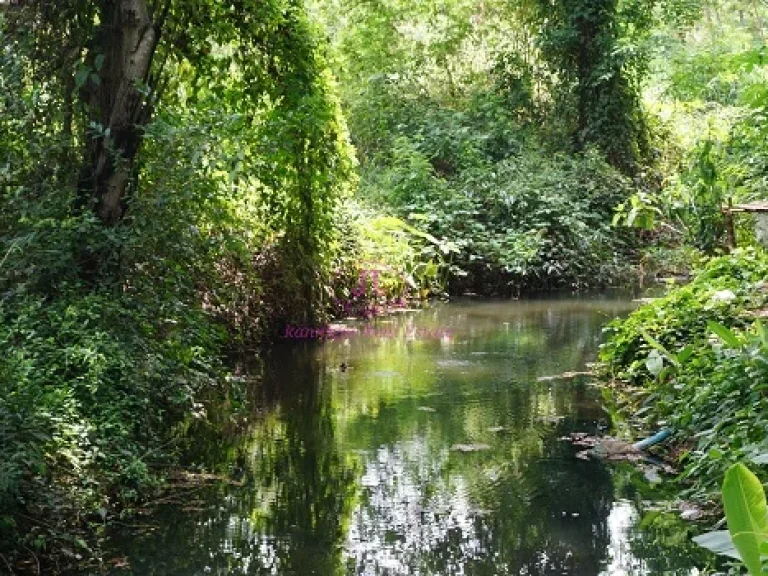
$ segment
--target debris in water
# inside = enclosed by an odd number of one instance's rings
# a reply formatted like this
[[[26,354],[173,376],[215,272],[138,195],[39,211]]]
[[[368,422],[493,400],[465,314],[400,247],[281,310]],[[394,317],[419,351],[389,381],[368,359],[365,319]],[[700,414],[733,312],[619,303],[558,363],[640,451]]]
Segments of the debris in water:
[[[110,560],[106,563],[113,565],[111,566],[115,569],[121,569],[125,570],[130,569],[130,564],[127,557],[118,557]]]
[[[563,379],[572,379],[581,376],[592,376],[594,372],[588,371],[568,371],[559,375],[551,376],[543,376],[536,379],[537,382],[548,382]]]
[[[662,479],[657,469],[652,467],[647,467],[643,469],[644,475],[647,481],[652,484],[657,484],[662,482]]]
[[[465,453],[482,451],[490,449],[490,446],[486,444],[457,444],[452,446],[451,450]]]
[[[689,521],[696,521],[702,517],[703,513],[700,509],[688,509],[681,512],[680,517],[682,520]]]
[[[703,516],[711,514],[711,511],[706,512],[695,503],[688,501],[681,501],[679,504],[679,509],[681,510],[680,517],[682,520],[689,521],[695,521],[701,519]]]
[[[629,443],[624,441],[609,437],[601,437],[591,436],[585,433],[572,433],[569,437],[567,436],[560,439],[571,442],[575,446],[587,449],[577,453],[576,457],[580,459],[587,460],[591,458],[598,458],[610,461],[638,461],[644,459],[644,453]]]
[[[536,417],[536,421],[542,423],[556,425],[564,419],[564,416],[541,416],[537,418]]]
[[[420,406],[416,409],[419,411],[433,413],[437,412],[436,411],[436,409],[426,406]]]

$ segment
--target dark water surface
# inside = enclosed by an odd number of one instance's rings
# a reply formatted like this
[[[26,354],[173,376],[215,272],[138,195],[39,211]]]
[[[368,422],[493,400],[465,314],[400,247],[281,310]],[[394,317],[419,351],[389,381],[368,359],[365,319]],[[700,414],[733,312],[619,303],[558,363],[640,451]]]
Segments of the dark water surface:
[[[325,342],[286,341],[270,354],[261,370],[262,381],[249,399],[228,398],[227,407],[244,406],[248,422],[209,414],[209,420],[221,420],[215,428],[196,425],[190,431],[189,461],[202,473],[230,479],[184,487],[153,515],[136,521],[137,527],[114,532],[109,540],[116,574],[157,575],[500,575],[697,574],[703,558],[676,517],[656,511],[662,507],[641,473],[631,467],[577,459],[573,448],[560,438],[573,431],[595,432],[610,425],[598,391],[584,378],[538,381],[543,377],[581,370],[594,359],[604,323],[631,308],[629,301],[602,298],[482,303],[455,303],[376,322],[377,335],[355,334]],[[449,337],[434,336],[447,329]]]

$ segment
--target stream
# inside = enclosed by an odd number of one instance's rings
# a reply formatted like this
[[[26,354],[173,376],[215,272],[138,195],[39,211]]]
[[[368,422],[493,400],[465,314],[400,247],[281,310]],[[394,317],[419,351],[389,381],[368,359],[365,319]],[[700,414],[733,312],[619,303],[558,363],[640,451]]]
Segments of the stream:
[[[628,298],[601,296],[494,302],[461,301],[368,322],[347,322],[364,330],[325,340],[284,339],[258,365],[258,380],[243,397],[228,396],[222,406],[189,425],[185,455],[193,479],[149,513],[110,530],[108,541],[108,573],[148,576],[245,575],[596,575],[699,574],[710,558],[690,542],[690,526],[665,510],[664,479],[654,487],[636,466],[575,458],[577,450],[562,438],[572,432],[605,433],[613,425],[602,405],[601,393],[588,376],[548,379],[568,371],[583,372],[595,359],[604,323],[634,307]]]

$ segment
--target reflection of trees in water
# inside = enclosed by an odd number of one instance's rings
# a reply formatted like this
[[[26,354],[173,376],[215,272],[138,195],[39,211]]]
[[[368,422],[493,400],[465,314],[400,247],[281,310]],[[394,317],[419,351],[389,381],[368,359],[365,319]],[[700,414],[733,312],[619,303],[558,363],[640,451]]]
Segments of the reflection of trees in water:
[[[695,526],[682,520],[677,513],[660,511],[648,506],[648,502],[658,497],[659,488],[650,486],[643,480],[641,472],[631,465],[624,464],[613,467],[614,482],[616,486],[616,496],[632,503],[633,520],[627,530],[625,546],[641,568],[637,574],[672,574],[683,575],[696,574],[691,567],[708,568],[714,573],[717,569],[725,572],[726,559],[716,557],[693,542],[692,537],[697,533]]]
[[[598,574],[605,561],[609,538],[607,522],[613,500],[610,474],[599,464],[574,460],[568,446],[557,442],[553,429],[541,443],[523,435],[494,453],[461,454],[430,449],[425,437],[380,448],[369,456],[362,482],[360,504],[354,515],[349,535],[349,552],[356,574],[529,574]]]
[[[576,369],[596,347],[600,324],[593,314],[552,315],[538,314],[511,319],[507,330],[478,334],[464,347],[453,351],[456,359],[480,360],[494,372],[479,381],[472,364],[450,363],[439,374],[407,372],[408,381],[429,376],[433,384],[417,388],[438,392],[426,401],[433,412],[419,410],[425,399],[405,394],[393,395],[391,386],[380,402],[375,418],[348,416],[343,435],[354,449],[368,450],[359,506],[353,518],[348,545],[351,565],[355,574],[598,574],[605,563],[609,539],[607,520],[612,506],[611,477],[599,463],[576,461],[569,446],[556,440],[571,427],[592,427],[601,414],[593,393],[575,380],[534,383],[532,376]],[[465,455],[448,451],[452,443],[490,443],[492,450]],[[369,397],[368,405],[376,404],[369,382],[349,376],[348,388]],[[382,356],[372,370],[398,367],[399,358]],[[548,417],[568,414],[567,420],[557,427]],[[472,358],[475,349],[491,355]],[[503,428],[503,433],[491,433],[488,428]],[[432,350],[431,366],[440,353]]]
[[[329,393],[318,379],[323,375],[307,355],[297,354],[275,365],[278,370],[293,363],[289,371],[267,375],[266,381],[272,383],[264,389],[265,399],[271,407],[268,414],[253,426],[249,438],[244,438],[238,447],[222,446],[222,452],[231,456],[230,466],[246,468],[241,475],[244,485],[240,487],[227,484],[190,494],[186,512],[181,506],[169,507],[158,515],[159,530],[143,537],[131,538],[122,549],[127,553],[135,574],[164,576],[272,574],[332,576],[343,572],[342,545],[355,496],[356,471],[339,450],[334,428]],[[220,467],[223,463],[220,455],[215,462]]]
[[[306,366],[292,367],[289,376],[281,370],[270,379],[279,398],[280,412],[285,431],[284,436],[275,443],[271,458],[261,458],[253,463],[257,482],[266,489],[274,489],[274,501],[265,520],[266,533],[277,535],[276,544],[281,574],[335,574],[341,571],[341,544],[347,530],[347,524],[355,494],[357,473],[340,451],[336,438],[329,390],[322,385],[323,371],[316,366],[310,356],[305,354],[293,358],[293,362],[304,362]]]
[[[436,412],[425,414],[411,398],[391,399],[375,420],[364,418],[352,422],[345,433],[352,448],[364,449],[371,445],[381,447],[369,453],[361,483],[361,503],[354,516],[349,537],[350,554],[357,574],[372,574],[389,569],[391,574],[421,573],[426,574],[597,574],[605,560],[608,538],[607,520],[612,504],[611,478],[600,464],[574,459],[571,447],[557,439],[575,426],[581,428],[594,417],[594,400],[589,398],[584,387],[572,382],[555,384],[483,386],[484,392],[468,400],[462,394],[464,387],[443,377],[442,394],[431,399]],[[491,444],[492,450],[468,454],[448,451],[452,443],[479,442]],[[569,413],[569,419],[558,425],[538,418],[555,413]],[[488,432],[499,425],[503,432]]]
[[[598,574],[605,563],[610,541],[608,520],[613,499],[611,477],[601,464],[573,459],[572,448],[556,439],[573,429],[589,427],[601,416],[591,391],[573,380],[535,383],[535,377],[579,368],[595,351],[601,319],[589,311],[538,307],[519,314],[483,316],[473,339],[453,342],[360,339],[327,343],[316,356],[312,345],[287,348],[268,361],[259,394],[264,412],[239,442],[220,447],[220,469],[233,466],[243,470],[244,487],[221,486],[207,493],[198,514],[171,509],[158,534],[138,542],[136,574],[316,574],[333,576],[337,574],[530,574]],[[451,444],[487,443],[492,449],[468,454],[450,451]],[[354,451],[365,466],[361,472],[349,459]],[[431,320],[437,325],[449,324],[437,312]],[[216,443],[209,441],[201,452],[216,452]],[[334,370],[343,361],[352,367],[345,373]],[[551,418],[556,415],[568,415],[562,422]],[[508,327],[499,331],[499,323],[508,320]]]

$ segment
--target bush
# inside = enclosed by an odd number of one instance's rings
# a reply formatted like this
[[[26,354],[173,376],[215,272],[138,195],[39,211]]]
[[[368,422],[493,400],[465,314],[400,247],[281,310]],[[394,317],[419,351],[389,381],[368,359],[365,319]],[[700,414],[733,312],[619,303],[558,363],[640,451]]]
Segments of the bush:
[[[83,519],[100,510],[111,515],[126,506],[130,507],[157,487],[158,477],[152,465],[169,457],[167,433],[181,418],[198,410],[198,393],[215,385],[219,336],[202,313],[191,311],[158,316],[156,309],[132,304],[108,291],[86,294],[70,291],[49,302],[34,296],[18,296],[0,303],[0,344],[6,352],[0,362],[0,524],[0,542],[14,542],[16,533],[40,551],[59,548],[84,528]]]
[[[690,343],[697,343],[706,339],[709,333],[707,326],[708,321],[716,321],[729,327],[746,327],[754,319],[749,310],[761,307],[766,301],[766,293],[757,288],[768,276],[768,258],[763,252],[752,249],[737,250],[733,255],[710,259],[697,273],[691,283],[673,290],[666,296],[641,307],[627,318],[614,321],[605,328],[606,342],[602,347],[600,357],[612,377],[638,384],[646,383],[650,376],[645,365],[646,358],[653,348],[643,335],[643,330],[671,351],[677,351]],[[717,299],[717,292],[732,291],[735,299]]]
[[[612,209],[629,195],[632,183],[611,168],[595,153],[578,156],[549,156],[535,150],[497,162],[483,160],[451,176],[440,175],[435,170],[428,151],[408,140],[402,138],[394,150],[395,157],[391,166],[373,169],[363,178],[363,192],[370,198],[385,198],[401,216],[436,237],[445,239],[456,245],[458,252],[452,256],[451,292],[458,293],[468,290],[483,293],[511,294],[522,290],[579,289],[610,284],[626,279],[634,243],[632,233],[611,227]]]
[[[768,427],[768,340],[764,329],[753,312],[768,305],[768,254],[752,249],[743,249],[731,255],[712,259],[699,271],[691,284],[673,290],[665,297],[643,306],[624,320],[616,320],[606,328],[607,338],[600,355],[606,374],[617,381],[644,387],[625,408],[644,419],[649,426],[669,425],[686,448],[682,478],[690,481],[694,495],[703,498],[711,494],[728,465],[744,457],[758,457],[768,451],[765,431]]]
[[[352,158],[327,73],[319,61],[306,81],[317,82],[316,91],[292,90],[297,99],[284,107],[244,105],[248,113],[235,113],[230,104],[244,100],[236,82],[224,90],[194,90],[182,69],[177,69],[167,100],[156,103],[152,122],[143,128],[135,178],[124,197],[124,219],[107,225],[92,214],[87,191],[79,186],[78,170],[84,163],[84,139],[96,137],[97,127],[87,128],[78,105],[68,120],[56,79],[38,80],[29,51],[35,46],[8,35],[0,14],[0,35],[9,47],[0,52],[0,82],[9,96],[0,100],[0,338],[4,354],[0,361],[0,554],[13,565],[26,546],[46,560],[63,562],[50,572],[62,572],[76,556],[89,558],[104,520],[134,508],[163,484],[163,469],[178,463],[174,446],[183,424],[206,417],[204,401],[222,390],[225,373],[222,366],[225,353],[266,344],[283,323],[325,319],[332,261],[338,254],[338,206],[351,181]],[[301,148],[287,149],[306,132]]]

